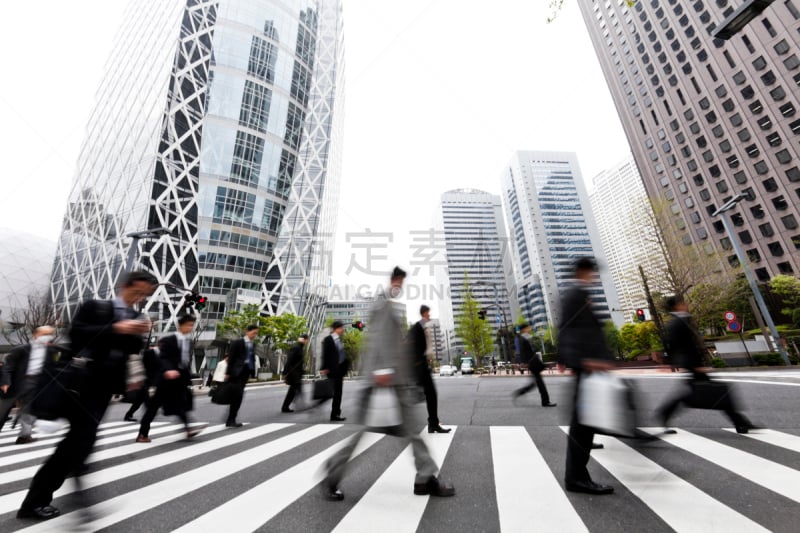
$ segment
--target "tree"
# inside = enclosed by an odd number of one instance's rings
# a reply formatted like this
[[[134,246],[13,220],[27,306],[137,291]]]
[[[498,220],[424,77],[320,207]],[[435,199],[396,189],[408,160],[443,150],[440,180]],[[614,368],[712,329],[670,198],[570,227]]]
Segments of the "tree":
[[[47,296],[28,295],[27,300],[27,306],[23,309],[14,309],[6,322],[11,327],[4,327],[2,331],[4,338],[11,344],[27,344],[29,343],[36,328],[45,325],[58,326],[59,322],[54,307]]]
[[[604,323],[604,332],[607,345],[610,352],[621,358],[622,356],[622,345],[620,337],[620,332],[613,321],[609,320]]]
[[[346,356],[350,364],[351,371],[357,373],[360,368],[360,357],[365,346],[366,337],[364,332],[354,328],[347,328],[343,334],[342,341]]]
[[[264,324],[264,332],[271,346],[276,349],[286,352],[292,347],[301,334],[305,332],[307,327],[307,323],[305,317],[296,315],[289,313],[265,317]]]
[[[219,337],[225,338],[231,340],[243,336],[249,324],[259,326],[258,337],[261,337],[267,333],[267,317],[261,315],[258,305],[254,304],[249,304],[244,306],[241,310],[232,310],[226,313],[222,321],[217,323],[217,333]]]
[[[782,314],[793,318],[795,323],[798,323],[794,317],[798,314],[798,308],[800,308],[800,279],[789,275],[777,275],[770,280],[769,285],[771,291],[781,297],[783,306],[781,310]]]
[[[464,343],[467,350],[475,356],[475,365],[481,364],[484,357],[493,351],[493,331],[488,322],[479,318],[480,304],[473,298],[469,282],[469,278],[465,273],[464,290],[464,302],[460,310],[460,314],[457,318],[456,329],[456,334]]]

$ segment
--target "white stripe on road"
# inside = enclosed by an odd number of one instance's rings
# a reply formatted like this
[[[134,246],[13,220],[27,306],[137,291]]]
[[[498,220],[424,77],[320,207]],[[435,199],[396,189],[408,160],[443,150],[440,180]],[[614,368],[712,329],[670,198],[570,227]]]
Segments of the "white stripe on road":
[[[289,505],[320,482],[320,475],[326,460],[349,442],[351,436],[280,474],[217,507],[211,511],[175,530],[177,532],[224,531],[231,526],[231,516],[235,517],[235,528],[240,531],[254,531],[267,522]],[[380,440],[384,436],[372,433],[365,433],[353,453],[352,459]]]
[[[231,476],[259,462],[288,451],[338,428],[339,426],[328,424],[313,426],[244,451],[196,468],[187,472],[114,497],[91,506],[87,510],[90,515],[98,518],[87,523],[82,523],[82,528],[91,531],[99,530],[163,504],[205,486],[220,481],[219,472],[226,476]],[[82,511],[75,511],[19,531],[31,532],[36,531],[62,531],[81,521]],[[190,446],[184,451],[189,452],[195,446]]]
[[[35,424],[34,427],[32,436],[38,439],[38,442],[43,443],[51,439],[57,438],[64,435],[68,431],[69,425],[65,420],[65,427],[49,434],[38,430]],[[100,424],[99,429],[103,430],[124,425],[131,425],[131,422],[111,422]],[[0,445],[7,444],[15,442],[18,436],[14,436],[12,437],[8,437],[0,438]],[[9,451],[7,450],[2,450],[2,452]]]
[[[795,501],[800,503],[800,472],[760,457],[691,433],[681,430],[676,430],[678,434],[665,436],[664,440],[677,447],[687,451],[736,474],[748,480]],[[647,429],[651,434],[659,433],[654,429]]]
[[[151,450],[156,447],[186,439],[186,435],[183,432],[157,439],[148,444],[136,443],[107,449],[94,452],[87,458],[86,464],[123,456],[146,450]],[[40,467],[42,465],[38,464],[30,467],[21,468],[0,474],[0,484],[8,483],[32,477]],[[224,429],[226,425],[219,425],[203,429],[203,435],[215,433]],[[174,429],[173,427],[151,429],[150,434],[151,436],[170,431]],[[190,425],[191,427],[202,426],[205,424],[196,423]]]
[[[244,441],[283,429],[292,425],[283,423],[263,426],[250,430],[238,431],[230,435],[209,441],[198,442],[186,447],[132,461],[85,475],[81,477],[81,489],[84,490],[164,466],[227,446],[237,444]],[[26,491],[20,491],[0,496],[0,514],[17,509],[23,501]],[[65,484],[56,492],[55,497],[66,495],[76,490],[73,484]],[[144,451],[149,447],[145,444],[135,443]]]
[[[677,531],[753,531],[764,532],[768,531],[760,525],[722,503],[631,448],[617,439],[611,437],[596,435],[595,441],[604,445],[604,449],[593,452],[591,456],[672,528]],[[568,433],[568,427],[561,428]]]
[[[785,382],[771,381],[766,381],[746,379],[715,378],[715,381],[727,382],[736,383],[751,383],[755,384],[778,385],[791,386],[800,387],[800,383]]]
[[[0,466],[5,466],[45,457],[51,454],[53,450],[60,440],[51,440],[38,447],[38,449],[28,451],[30,446],[36,446],[37,443],[26,445],[25,452],[18,453],[0,458]],[[110,437],[96,441],[95,447],[124,441],[125,440],[134,439],[138,432],[138,425],[135,430],[131,432],[133,428],[129,427],[115,428],[98,432],[97,435],[100,436],[124,433],[123,435],[118,435],[114,437]],[[166,424],[166,422],[159,422],[152,425],[157,426],[161,426]],[[165,431],[164,428],[156,431],[161,432]],[[179,426],[173,426],[169,429],[174,429]]]
[[[576,532],[588,530],[578,514],[575,510],[525,428],[517,426],[490,426],[491,447],[500,530],[510,532],[531,530],[534,524],[537,531],[565,531]],[[524,495],[537,495],[526,499],[524,504],[520,504],[519,498]]]
[[[772,445],[784,448],[796,452],[800,453],[800,436],[793,435],[768,429],[759,429],[754,432],[746,433],[741,436],[757,440]],[[736,432],[735,428],[723,428],[725,431]]]
[[[413,477],[408,464],[414,465],[412,447],[410,443],[396,460],[392,463],[360,500],[337,525],[334,531],[342,533],[362,532],[373,533],[377,531],[392,532],[416,532],[430,496],[413,495]],[[424,428],[422,436],[433,460],[440,468],[456,430],[456,426],[450,426],[454,430],[447,434],[438,434],[428,435]]]

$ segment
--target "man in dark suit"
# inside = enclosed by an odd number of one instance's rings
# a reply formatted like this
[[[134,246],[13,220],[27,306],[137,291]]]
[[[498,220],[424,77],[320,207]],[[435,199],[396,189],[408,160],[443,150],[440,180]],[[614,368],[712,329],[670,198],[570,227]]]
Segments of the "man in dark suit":
[[[142,354],[142,361],[145,371],[145,378],[144,385],[130,394],[131,404],[128,410],[125,414],[123,420],[127,422],[138,422],[134,415],[139,408],[144,404],[146,410],[149,399],[149,391],[150,387],[154,386],[160,373],[160,367],[159,356],[157,346],[154,345],[149,348],[144,350]]]
[[[281,409],[281,413],[292,413],[291,404],[296,396],[302,398],[302,383],[304,350],[309,338],[309,334],[303,334],[298,337],[298,342],[290,349],[284,369],[285,382],[289,387]]]
[[[187,438],[191,438],[199,433],[201,429],[190,429],[187,413],[190,407],[190,398],[191,374],[190,370],[191,360],[191,334],[196,321],[195,317],[191,315],[183,315],[178,320],[178,330],[175,334],[166,336],[159,340],[159,356],[160,370],[155,382],[156,390],[154,397],[147,403],[147,410],[142,420],[136,442],[143,443],[151,442],[149,435],[150,426],[159,409],[163,406],[165,415],[172,414],[178,416],[184,425]]]
[[[322,350],[322,366],[319,374],[325,375],[331,382],[334,393],[332,402],[330,421],[343,421],[347,419],[341,416],[341,404],[343,389],[343,380],[349,369],[349,362],[346,356],[341,336],[344,331],[344,324],[339,321],[334,321],[331,325],[331,334],[326,337],[323,341]]]
[[[512,392],[512,398],[515,399],[524,394],[538,387],[543,407],[554,407],[558,404],[550,402],[548,391],[540,373],[545,369],[544,364],[532,347],[530,334],[531,328],[530,324],[525,323],[520,326],[519,347],[521,360],[526,363],[532,376],[531,383]]]
[[[571,369],[575,376],[573,399],[573,408],[568,437],[566,460],[565,487],[567,491],[588,493],[598,495],[613,493],[613,487],[596,483],[591,478],[587,469],[594,433],[592,429],[579,423],[577,415],[577,396],[581,379],[583,375],[592,371],[602,371],[609,370],[613,367],[607,347],[602,323],[593,312],[589,291],[589,287],[594,284],[597,266],[593,258],[580,258],[575,263],[575,273],[576,283],[562,295],[561,306],[561,319],[558,328],[558,341],[559,363]]]
[[[31,343],[16,348],[9,353],[0,374],[0,390],[4,394],[0,402],[0,431],[3,426],[11,409],[17,401],[20,405],[20,410],[18,415],[21,425],[21,430],[15,444],[27,444],[35,441],[32,435],[32,429],[36,418],[29,412],[28,405],[36,391],[41,375],[46,368],[50,368],[59,356],[59,349],[51,344],[55,334],[55,329],[50,326],[41,326],[34,331]]]
[[[259,329],[257,325],[248,325],[246,329],[244,336],[233,341],[230,346],[226,376],[226,380],[234,386],[235,390],[230,404],[228,417],[226,423],[226,427],[242,427],[243,424],[237,421],[237,416],[243,400],[244,390],[249,379],[255,375],[255,346],[253,341],[257,334]]]
[[[428,416],[428,433],[449,433],[452,428],[443,428],[440,424],[438,416],[438,402],[437,393],[432,378],[427,356],[428,350],[425,326],[430,320],[430,308],[426,305],[421,305],[420,310],[421,319],[412,326],[409,332],[409,338],[414,359],[414,363],[418,381],[424,392]]]
[[[50,505],[53,495],[69,474],[80,475],[84,468],[84,464],[94,445],[98,427],[113,395],[126,393],[127,358],[130,354],[137,353],[144,347],[144,336],[150,332],[150,322],[132,307],[151,295],[159,283],[150,273],[136,271],[122,274],[117,290],[117,297],[112,300],[87,300],[82,304],[73,318],[70,331],[74,356],[88,358],[86,384],[79,391],[75,403],[66,413],[70,426],[66,435],[59,443],[54,452],[33,477],[29,490],[17,514],[18,518],[45,520],[58,516],[61,511]]]

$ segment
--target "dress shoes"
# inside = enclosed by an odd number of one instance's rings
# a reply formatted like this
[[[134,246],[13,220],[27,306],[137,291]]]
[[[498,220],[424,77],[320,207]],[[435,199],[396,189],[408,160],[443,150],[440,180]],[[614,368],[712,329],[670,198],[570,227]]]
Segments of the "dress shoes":
[[[230,421],[226,422],[226,427],[232,428],[236,428],[243,427],[243,423],[234,421]]]
[[[290,413],[294,412],[294,410],[290,408],[282,408],[281,411],[283,413]]]
[[[17,513],[16,517],[20,519],[25,519],[46,520],[54,518],[60,515],[60,511],[52,506],[49,505],[27,509],[29,508],[20,508]]]
[[[137,420],[135,417],[128,415],[127,414],[124,418],[124,421],[127,422],[137,422]]]
[[[556,407],[557,405],[557,403],[553,402],[549,402],[541,405],[544,407]]]
[[[749,424],[751,425],[737,426],[735,427],[737,433],[741,434],[745,434],[749,433],[750,429],[751,430],[763,429],[760,427],[756,426]]]
[[[592,443],[591,448],[592,449],[604,449],[604,445],[600,443]]]
[[[148,436],[140,435],[142,434],[138,435],[135,442],[140,443],[149,443],[152,441],[151,440]]]
[[[614,493],[614,488],[610,486],[596,483],[590,480],[585,481],[565,482],[565,487],[567,491],[599,495],[604,495]]]
[[[196,436],[202,432],[203,428],[202,427],[200,428],[195,428],[187,430],[186,435],[187,439],[190,439]]]
[[[437,426],[428,426],[428,433],[448,433],[453,429],[451,428],[444,428],[440,425],[435,425]]]
[[[322,488],[323,494],[327,500],[332,501],[341,501],[344,499],[344,495],[342,491],[338,489],[334,486],[330,486],[324,483]]]
[[[414,495],[427,495],[441,497],[449,497],[455,495],[455,490],[453,486],[443,482],[435,476],[433,476],[425,482],[415,482],[414,487]]]
[[[37,441],[35,440],[38,440],[30,436],[26,436],[28,437],[18,437],[15,442],[15,444],[29,444]]]
[[[330,421],[335,422],[341,422],[346,420],[346,417],[336,416],[332,416],[331,418],[330,416]]]

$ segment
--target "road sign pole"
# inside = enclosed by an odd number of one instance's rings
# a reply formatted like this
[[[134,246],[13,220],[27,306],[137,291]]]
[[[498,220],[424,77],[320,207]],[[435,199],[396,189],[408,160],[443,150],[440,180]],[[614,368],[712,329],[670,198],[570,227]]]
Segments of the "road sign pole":
[[[751,366],[754,366],[754,361],[750,353],[742,334],[742,329],[740,329],[738,333],[739,336],[744,348],[748,358],[748,360]]]

